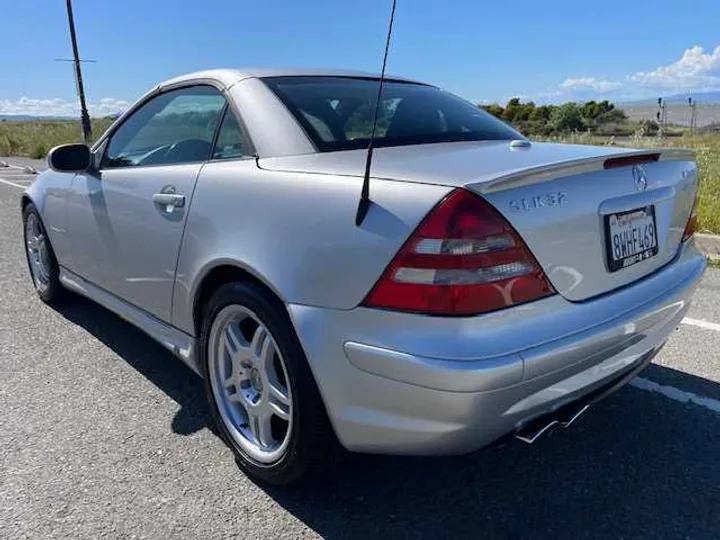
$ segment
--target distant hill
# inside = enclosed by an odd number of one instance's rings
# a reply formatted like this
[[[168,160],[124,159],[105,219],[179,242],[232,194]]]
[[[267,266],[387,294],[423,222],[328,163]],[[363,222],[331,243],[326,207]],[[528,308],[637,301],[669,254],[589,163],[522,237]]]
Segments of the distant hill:
[[[668,96],[663,96],[664,101],[669,104],[688,104],[688,98],[691,97],[700,104],[700,103],[711,104],[720,104],[720,92],[714,91],[709,92],[692,92],[675,94]],[[639,100],[619,103],[620,106],[632,106],[657,105],[657,98]]]
[[[56,121],[60,122],[69,121],[80,121],[79,116],[64,116],[42,115],[38,116],[34,115],[24,115],[0,114],[0,122],[25,122],[40,121],[51,122]],[[108,118],[114,120],[120,117],[122,113],[119,112],[108,114],[102,117],[91,117],[91,120],[95,121],[101,118]]]
[[[22,115],[12,115],[0,114],[0,122],[16,122],[39,121],[60,121],[77,120],[73,117],[61,116],[44,116]]]

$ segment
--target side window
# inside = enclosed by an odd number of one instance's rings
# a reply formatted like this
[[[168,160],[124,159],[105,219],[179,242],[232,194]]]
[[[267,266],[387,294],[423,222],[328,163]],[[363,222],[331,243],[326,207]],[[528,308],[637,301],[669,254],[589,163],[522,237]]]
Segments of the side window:
[[[210,159],[213,137],[223,109],[225,105],[225,99],[216,89],[208,86],[195,86],[167,92],[153,98],[133,113],[111,136],[101,166],[107,168],[174,164],[204,161]]]
[[[212,158],[217,159],[237,158],[248,155],[243,143],[243,135],[240,125],[232,111],[228,108],[224,116],[221,124]]]

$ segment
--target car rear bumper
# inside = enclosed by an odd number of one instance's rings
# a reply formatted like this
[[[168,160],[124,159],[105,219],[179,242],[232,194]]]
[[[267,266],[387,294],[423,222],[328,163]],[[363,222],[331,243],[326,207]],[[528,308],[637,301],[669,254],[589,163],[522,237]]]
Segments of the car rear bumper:
[[[353,451],[428,455],[461,453],[474,450],[516,430],[535,419],[642,369],[654,356],[681,321],[706,264],[705,259],[692,242],[686,245],[672,263],[641,281],[598,298],[576,304],[558,295],[525,305],[476,317],[442,318],[362,308],[339,310],[297,305],[288,307],[341,444]]]

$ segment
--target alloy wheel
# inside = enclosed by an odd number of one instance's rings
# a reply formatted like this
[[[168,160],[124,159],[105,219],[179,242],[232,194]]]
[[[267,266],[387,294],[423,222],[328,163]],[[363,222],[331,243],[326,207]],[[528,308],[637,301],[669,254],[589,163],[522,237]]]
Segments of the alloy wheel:
[[[30,213],[27,218],[25,226],[26,240],[26,245],[29,258],[31,271],[33,279],[37,287],[45,287],[50,284],[51,266],[47,239],[36,213]]]
[[[211,328],[208,344],[208,374],[214,398],[225,427],[236,444],[250,457],[263,464],[273,463],[281,458],[288,446],[293,425],[293,409],[290,382],[284,360],[271,333],[254,312],[241,305],[229,305],[222,309],[216,317]]]

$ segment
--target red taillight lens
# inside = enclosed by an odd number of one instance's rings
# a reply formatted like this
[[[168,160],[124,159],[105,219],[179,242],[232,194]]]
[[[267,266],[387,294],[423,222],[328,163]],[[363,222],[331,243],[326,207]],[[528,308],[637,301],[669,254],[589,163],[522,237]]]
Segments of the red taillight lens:
[[[682,241],[684,242],[690,239],[694,235],[698,228],[697,205],[697,196],[696,196],[692,207],[691,212],[684,231]]]
[[[442,315],[467,315],[483,313],[534,300],[555,293],[537,262],[515,230],[489,203],[467,191],[458,189],[452,192],[434,208],[394,258],[363,303],[364,306]]]

